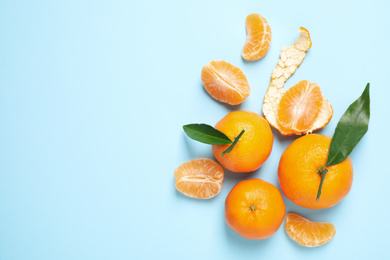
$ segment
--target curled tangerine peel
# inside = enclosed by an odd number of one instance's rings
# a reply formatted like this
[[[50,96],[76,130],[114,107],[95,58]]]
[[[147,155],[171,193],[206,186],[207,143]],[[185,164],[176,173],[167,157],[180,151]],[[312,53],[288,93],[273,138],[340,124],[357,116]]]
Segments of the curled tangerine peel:
[[[249,61],[253,61],[258,60],[264,57],[267,53],[270,47],[271,43],[271,39],[272,33],[271,28],[265,18],[259,14],[254,13],[247,16],[246,20],[246,24],[247,38],[244,46],[242,52],[242,56],[245,60]]]
[[[297,214],[293,213],[289,213],[286,218],[285,225],[285,229],[289,237],[301,245],[307,247],[313,247],[320,246],[327,243],[331,241],[336,233],[336,230],[334,225],[330,223],[326,223],[312,222],[305,218]]]
[[[174,175],[176,179],[175,184],[176,189],[185,195],[191,197],[201,199],[208,199],[213,197],[217,195],[221,191],[222,187],[222,182],[224,178],[224,173],[223,169],[219,164],[214,161],[210,159],[197,159],[186,162],[181,165],[175,170]]]
[[[323,127],[329,122],[333,114],[333,109],[328,101],[324,96],[323,98],[321,107],[317,117],[312,126],[309,130],[303,132],[295,131],[295,132],[291,129],[285,128],[279,124],[278,115],[278,110],[279,104],[284,94],[284,84],[293,74],[303,61],[306,55],[307,51],[311,48],[312,44],[309,31],[302,27],[299,30],[300,34],[296,42],[292,45],[288,47],[283,47],[280,56],[278,63],[271,75],[271,81],[264,98],[263,113],[270,125],[279,130],[282,135],[306,134]]]
[[[301,27],[299,31],[300,31],[300,35],[296,42],[292,45],[288,47],[283,47],[280,54],[280,58],[277,65],[273,71],[271,75],[271,81],[264,98],[263,112],[267,120],[273,127],[277,128],[276,115],[276,110],[279,103],[284,93],[284,84],[291,76],[295,72],[298,67],[303,61],[305,57],[306,53],[311,47],[311,41],[309,32],[305,29]]]
[[[208,63],[202,68],[201,77],[204,86],[207,92],[215,99],[221,102],[224,102],[232,105],[236,105],[241,103],[249,96],[250,92],[250,87],[246,77],[244,73],[237,67],[225,61],[221,61],[215,60]]]

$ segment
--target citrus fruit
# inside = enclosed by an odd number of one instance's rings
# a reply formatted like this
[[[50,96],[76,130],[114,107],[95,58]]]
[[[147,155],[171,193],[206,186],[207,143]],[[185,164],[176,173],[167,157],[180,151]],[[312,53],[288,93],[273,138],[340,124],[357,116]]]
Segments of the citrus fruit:
[[[294,86],[288,89],[281,99],[277,111],[277,119],[281,128],[286,129],[286,131],[292,131],[295,133],[306,133],[310,131],[321,109],[323,101],[323,97],[319,86],[306,80],[302,80]]]
[[[282,135],[295,135],[306,134],[324,127],[329,122],[333,115],[333,111],[331,106],[327,99],[323,96],[322,105],[318,113],[315,117],[315,119],[310,128],[303,131],[298,131],[281,125],[278,118],[279,105],[284,94],[284,84],[294,73],[303,61],[306,55],[306,52],[311,48],[312,44],[309,31],[302,27],[299,29],[300,35],[294,44],[288,47],[283,47],[280,56],[278,63],[271,75],[271,81],[264,98],[263,111],[265,118],[271,126],[279,130]],[[294,106],[301,110],[301,106]]]
[[[312,222],[305,218],[297,214],[293,213],[289,213],[286,218],[285,225],[285,229],[287,233],[290,238],[303,246],[309,247],[313,247],[320,246],[331,241],[334,236],[336,232],[335,226],[330,223],[326,223]]]
[[[175,170],[174,175],[176,179],[175,184],[176,189],[185,195],[195,198],[203,199],[207,199],[211,198],[215,196],[221,191],[224,174],[223,168],[217,163],[210,159],[197,159],[186,162],[181,165]]]
[[[310,134],[297,139],[291,144],[287,148],[283,153],[280,160],[278,171],[278,176],[280,185],[283,192],[287,197],[297,205],[312,209],[318,209],[332,207],[341,201],[349,192],[352,186],[353,174],[353,168],[351,159],[349,157],[341,163],[326,168],[328,171],[323,183],[321,196],[318,201],[316,199],[321,177],[317,170],[326,164],[331,138],[327,136],[315,134]]]
[[[273,144],[273,134],[269,125],[263,117],[253,112],[247,111],[235,111],[228,114],[215,125],[215,128],[225,134],[232,140],[240,134],[243,129],[245,129],[245,131],[230,153],[221,154],[231,145],[213,145],[212,147],[214,155],[219,162],[227,169],[234,172],[249,172],[258,169],[268,158],[271,152]]]
[[[225,61],[221,61],[215,60],[208,63],[202,68],[201,77],[204,86],[207,92],[215,99],[221,102],[224,102],[232,105],[236,105],[241,103],[249,96],[250,92],[250,87],[246,77],[244,73],[237,67]]]
[[[286,211],[282,196],[278,189],[272,184],[260,179],[251,179],[239,182],[234,186],[228,195],[225,202],[225,219],[228,226],[240,235],[248,239],[265,239],[271,236],[277,231],[284,219]]]
[[[259,14],[254,13],[247,16],[246,20],[246,24],[247,38],[244,46],[242,52],[242,56],[245,60],[249,61],[253,61],[258,60],[264,57],[267,53],[270,47],[272,34],[271,29],[266,19]]]

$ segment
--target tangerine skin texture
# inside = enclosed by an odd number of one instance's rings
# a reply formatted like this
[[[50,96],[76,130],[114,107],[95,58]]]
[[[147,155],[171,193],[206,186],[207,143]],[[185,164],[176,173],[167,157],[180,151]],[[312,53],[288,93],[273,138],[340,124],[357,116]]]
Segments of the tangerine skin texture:
[[[278,171],[278,176],[280,185],[283,192],[287,197],[297,205],[312,209],[319,209],[332,207],[340,202],[349,192],[351,188],[353,179],[353,168],[351,159],[349,157],[341,163],[333,166],[327,167],[328,171],[326,174],[322,189],[322,192],[319,201],[316,200],[318,189],[320,184],[321,176],[315,171],[326,163],[330,144],[331,138],[327,136],[316,134],[310,134],[295,140],[284,152],[280,160]]]
[[[223,132],[232,140],[245,128],[246,130],[230,153],[226,153],[223,157],[222,152],[226,150],[230,145],[213,145],[212,148],[214,155],[219,162],[227,169],[234,172],[250,172],[259,168],[268,158],[272,150],[273,142],[273,134],[267,121],[261,116],[253,112],[247,111],[235,111],[230,113],[220,120],[215,126],[215,128]]]
[[[248,239],[265,239],[273,235],[279,228],[284,219],[286,212],[285,205],[280,191],[272,184],[260,179],[251,179],[239,182],[234,186],[228,195],[225,202],[225,220],[228,226],[240,235]],[[254,211],[251,210],[251,206],[255,207]]]

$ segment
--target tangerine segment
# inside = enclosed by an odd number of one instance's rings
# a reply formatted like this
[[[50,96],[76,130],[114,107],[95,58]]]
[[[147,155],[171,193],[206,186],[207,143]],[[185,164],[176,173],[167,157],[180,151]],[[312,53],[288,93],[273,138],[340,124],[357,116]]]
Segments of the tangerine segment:
[[[313,247],[320,246],[326,243],[330,242],[336,233],[336,230],[334,225],[330,223],[326,223],[312,222],[305,218],[297,214],[293,213],[289,213],[286,218],[285,224],[285,228],[288,236],[292,239],[303,246],[309,247]]]
[[[267,20],[259,14],[254,13],[247,16],[246,20],[246,24],[247,38],[244,46],[242,52],[242,56],[245,60],[249,61],[253,61],[258,60],[264,57],[267,53],[270,47],[271,43],[271,39],[272,33],[271,28],[267,22]]]
[[[223,168],[217,163],[210,159],[198,159],[183,163],[177,168],[174,173],[176,179],[175,184],[176,189],[185,195],[190,197],[202,199],[206,199],[211,198],[215,196],[221,191],[224,174]]]
[[[263,113],[266,119],[270,125],[279,130],[279,132],[283,135],[305,134],[321,128],[328,124],[333,114],[332,108],[327,99],[323,97],[322,106],[318,115],[311,128],[305,132],[298,132],[285,128],[278,123],[278,110],[279,104],[284,94],[284,84],[296,70],[304,60],[306,53],[311,47],[312,44],[309,32],[304,27],[299,28],[300,36],[294,44],[288,47],[283,47],[280,56],[278,63],[271,75],[271,81],[264,98]]]
[[[219,101],[227,103],[232,105],[236,105],[241,103],[249,96],[250,92],[250,87],[246,77],[244,73],[237,67],[225,61],[221,61],[215,60],[216,61],[211,61],[202,68],[201,78],[205,88],[210,95],[215,99]]]
[[[281,127],[288,131],[292,131],[296,134],[306,133],[311,129],[320,112],[323,102],[323,97],[319,86],[306,80],[303,80],[298,83],[286,91],[286,92],[282,97],[279,104],[277,114],[277,120]]]

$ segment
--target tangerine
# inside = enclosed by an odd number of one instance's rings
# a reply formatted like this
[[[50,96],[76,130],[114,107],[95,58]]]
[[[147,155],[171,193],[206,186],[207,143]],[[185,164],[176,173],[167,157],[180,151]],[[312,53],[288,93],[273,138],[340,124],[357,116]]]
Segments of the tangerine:
[[[278,176],[280,185],[283,192],[287,197],[297,205],[312,209],[319,209],[332,207],[340,202],[349,192],[351,188],[353,179],[353,168],[351,159],[349,157],[341,163],[328,167],[324,168],[328,170],[323,183],[321,196],[318,201],[316,199],[319,186],[321,181],[321,177],[317,170],[326,164],[331,138],[327,136],[316,134],[310,134],[299,138],[289,145],[282,155],[280,161],[278,171]]]
[[[220,164],[227,169],[234,172],[249,172],[258,169],[268,158],[272,150],[273,142],[273,134],[269,125],[263,117],[253,112],[247,111],[235,111],[228,114],[215,125],[215,128],[226,134],[232,141],[234,139],[240,134],[242,130],[245,130],[237,143],[232,150],[232,151],[223,155],[221,154],[231,145],[213,145],[212,148],[214,155]]]
[[[234,186],[228,195],[225,202],[225,219],[228,226],[240,235],[248,239],[265,239],[271,236],[277,231],[284,219],[286,212],[285,205],[281,194],[277,188],[272,184],[260,179],[252,179],[239,182]]]

